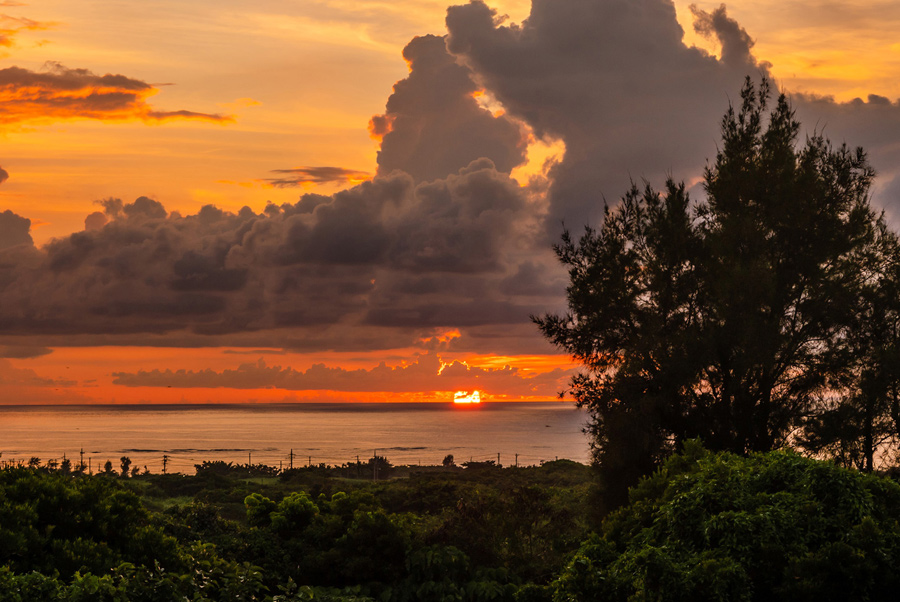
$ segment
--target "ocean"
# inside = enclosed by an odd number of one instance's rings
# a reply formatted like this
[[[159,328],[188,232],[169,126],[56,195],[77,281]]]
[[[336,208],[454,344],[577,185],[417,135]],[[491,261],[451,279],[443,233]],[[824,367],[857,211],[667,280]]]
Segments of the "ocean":
[[[134,467],[162,473],[164,455],[168,472],[194,473],[194,466],[205,460],[260,464],[288,468],[293,454],[293,467],[322,464],[335,465],[369,459],[375,454],[386,457],[393,465],[437,465],[450,453],[456,462],[498,460],[503,465],[534,465],[559,458],[587,462],[589,457],[588,438],[582,431],[588,420],[587,413],[566,402],[534,403],[497,402],[468,406],[434,403],[364,403],[175,405],[7,406],[0,406],[0,462],[28,461],[33,456],[45,462],[66,457],[76,464],[83,457],[95,473],[109,459],[118,471],[121,456],[129,456]]]

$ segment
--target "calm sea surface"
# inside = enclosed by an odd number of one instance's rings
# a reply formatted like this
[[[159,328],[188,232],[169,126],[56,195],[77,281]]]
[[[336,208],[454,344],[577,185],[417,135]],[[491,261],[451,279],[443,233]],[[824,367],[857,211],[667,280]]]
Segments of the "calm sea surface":
[[[453,454],[456,461],[500,459],[502,465],[513,464],[517,453],[519,465],[529,465],[560,458],[588,462],[588,439],[582,432],[588,416],[568,403],[554,403],[487,403],[465,408],[433,403],[217,405],[187,406],[0,406],[0,461],[25,460],[35,455],[45,461],[66,456],[76,464],[83,449],[85,463],[90,462],[94,471],[109,459],[118,470],[120,456],[129,456],[135,466],[161,473],[164,454],[168,456],[168,471],[193,474],[193,465],[207,459],[288,467],[291,448],[294,454],[294,467],[322,463],[333,465],[370,458],[375,451],[395,464],[439,464],[447,454]]]

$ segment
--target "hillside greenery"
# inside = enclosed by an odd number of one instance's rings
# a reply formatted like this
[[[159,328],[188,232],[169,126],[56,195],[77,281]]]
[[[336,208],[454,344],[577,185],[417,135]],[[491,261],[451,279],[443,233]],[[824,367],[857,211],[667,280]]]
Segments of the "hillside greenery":
[[[562,459],[539,467],[445,466],[413,470],[408,477],[381,481],[345,478],[341,468],[313,467],[281,472],[218,462],[199,465],[194,476],[176,474],[121,477],[114,472],[93,475],[34,464],[0,469],[0,600],[124,601],[323,600],[439,601],[549,600],[551,582],[590,530],[584,520],[590,468]]]

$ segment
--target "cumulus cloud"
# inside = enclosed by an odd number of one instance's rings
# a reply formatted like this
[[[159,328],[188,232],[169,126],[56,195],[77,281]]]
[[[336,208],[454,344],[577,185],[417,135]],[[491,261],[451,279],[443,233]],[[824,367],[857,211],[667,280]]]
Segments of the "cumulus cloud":
[[[409,77],[395,84],[384,114],[373,117],[370,123],[370,132],[382,140],[378,155],[378,173],[383,175],[400,169],[419,181],[439,179],[456,172],[476,159],[489,158],[499,171],[507,173],[525,160],[527,135],[521,124],[505,115],[495,116],[477,102],[476,97],[481,91],[468,68],[459,64],[447,53],[444,37],[430,35],[414,38],[402,51],[410,67]]]
[[[20,245],[33,245],[33,240],[30,234],[31,220],[20,216],[9,210],[0,213],[0,252],[1,250]]]
[[[488,5],[478,0],[447,9],[448,49],[475,72],[478,81],[494,94],[510,114],[528,123],[540,137],[563,140],[566,147],[565,159],[553,169],[549,226],[555,233],[562,221],[574,228],[599,221],[604,198],[613,202],[626,190],[631,179],[660,181],[669,173],[681,178],[701,172],[705,158],[714,155],[719,116],[725,111],[728,93],[736,94],[745,76],[760,71],[748,48],[751,41],[721,9],[712,14],[694,10],[705,31],[715,35],[728,50],[728,61],[719,60],[696,48],[685,46],[673,3],[667,0],[608,0],[600,3],[577,0],[533,0],[530,16],[520,25],[505,25]]]
[[[564,159],[551,170],[549,229],[554,239],[562,222],[576,230],[586,223],[600,223],[603,201],[615,202],[634,179],[661,183],[668,175],[690,182],[698,179],[707,160],[715,155],[719,121],[730,100],[736,99],[744,77],[767,75],[771,64],[754,56],[752,36],[727,14],[724,4],[709,12],[691,6],[696,31],[720,44],[719,58],[686,44],[670,0],[607,0],[599,3],[580,0],[533,0],[530,16],[520,25],[506,24],[484,2],[474,0],[468,4],[449,8],[447,47],[502,104],[511,115],[527,123],[538,136],[562,140],[567,148]],[[865,147],[881,176],[876,185],[875,202],[885,207],[896,225],[900,223],[900,151],[895,143],[900,133],[900,104],[877,95],[844,103],[823,96],[794,94],[791,101],[808,133],[823,132],[835,142]]]
[[[845,143],[852,147],[861,146],[867,151],[871,162],[878,174],[874,189],[874,203],[884,208],[894,228],[900,228],[900,148],[896,143],[900,136],[900,101],[894,101],[872,93],[864,100],[858,98],[847,102],[837,102],[833,98],[806,94],[794,94],[792,98],[792,104],[808,133],[823,134],[837,144]]]
[[[178,119],[188,119],[218,122],[227,122],[233,119],[228,116],[180,110],[176,111],[162,111],[154,109],[148,102],[148,98],[158,92],[157,88],[145,82],[122,75],[98,75],[86,69],[69,68],[54,62],[48,62],[43,71],[33,71],[15,66],[0,69],[0,124],[8,124],[37,121],[41,122],[81,118],[109,121],[138,119],[147,122],[157,122]]]
[[[711,12],[707,12],[700,9],[694,4],[689,7],[694,19],[693,30],[709,39],[719,42],[721,49],[720,55],[721,61],[727,65],[742,69],[756,64],[756,60],[750,51],[755,43],[748,33],[734,20],[727,16],[726,6],[723,4]]]
[[[547,301],[537,287],[526,297],[498,284],[519,274],[522,262],[533,266],[548,258],[548,249],[534,245],[534,233],[540,229],[541,207],[512,178],[497,171],[490,161],[482,158],[447,178],[417,185],[406,173],[394,172],[329,196],[306,194],[295,204],[270,205],[259,214],[246,207],[236,214],[206,205],[194,216],[168,212],[162,204],[145,196],[128,203],[113,198],[99,201],[102,210],[87,217],[85,230],[50,242],[44,248],[14,247],[0,253],[0,330],[6,338],[40,335],[44,344],[106,344],[112,336],[148,334],[168,335],[167,344],[196,344],[199,337],[235,344],[330,348],[407,346],[435,328],[464,326],[474,330],[499,324],[527,325],[528,315],[544,310]],[[27,234],[27,220],[10,214],[18,232]]]
[[[98,230],[108,223],[109,219],[103,212],[97,211],[88,215],[84,220],[85,230]]]
[[[537,374],[526,372],[514,367],[490,368],[475,367],[459,361],[443,362],[437,354],[429,353],[420,356],[412,363],[390,367],[384,361],[374,368],[353,370],[317,364],[302,372],[289,367],[269,366],[262,360],[219,372],[212,370],[162,370],[114,373],[114,384],[135,387],[140,386],[186,388],[194,387],[248,389],[273,388],[289,390],[327,390],[347,392],[399,392],[477,390],[489,394],[554,397],[571,375],[571,370],[557,369]]]

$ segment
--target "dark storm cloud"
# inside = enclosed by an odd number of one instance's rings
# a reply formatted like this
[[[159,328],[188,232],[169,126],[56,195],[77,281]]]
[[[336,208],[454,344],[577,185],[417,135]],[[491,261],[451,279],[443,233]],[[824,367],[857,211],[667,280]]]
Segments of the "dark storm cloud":
[[[31,220],[20,216],[9,210],[0,213],[0,250],[19,245],[32,245],[33,241],[30,234]]]
[[[0,124],[80,118],[104,120],[119,120],[138,119],[150,122],[155,122],[173,119],[195,119],[219,122],[231,121],[230,117],[217,114],[209,114],[190,111],[159,111],[152,108],[146,99],[158,91],[155,87],[145,82],[122,75],[109,74],[98,75],[86,69],[68,68],[58,63],[48,62],[43,71],[33,71],[15,66],[0,69]]]
[[[264,181],[278,188],[292,187],[310,184],[343,183],[370,179],[371,174],[361,171],[331,166],[310,166],[291,169],[272,170],[272,173],[281,174],[276,178],[269,178]]]
[[[404,48],[403,54],[410,66],[410,75],[395,85],[383,115],[374,116],[369,126],[372,134],[381,138],[381,148],[378,154],[378,174],[387,174],[396,169],[410,174],[417,182],[438,179],[454,173],[478,158],[489,158],[500,172],[508,172],[524,161],[527,139],[521,125],[504,115],[496,117],[488,110],[479,106],[475,96],[480,90],[466,67],[458,64],[447,52],[444,38],[430,35],[415,38]]]
[[[300,348],[357,348],[360,344],[408,346],[434,327],[522,322],[541,306],[533,302],[523,306],[496,286],[503,278],[518,273],[520,261],[539,261],[547,249],[532,250],[534,234],[540,227],[540,210],[518,185],[484,158],[448,177],[419,185],[401,171],[374,179],[331,196],[305,195],[295,204],[269,205],[260,215],[246,207],[236,214],[206,205],[195,215],[170,214],[161,203],[145,196],[127,204],[116,198],[99,201],[103,211],[88,215],[85,231],[52,241],[41,249],[20,245],[0,253],[0,330],[6,337],[40,335],[42,345],[59,344],[59,337],[68,337],[75,344],[108,344],[113,335],[170,335],[169,344],[179,344],[179,337],[217,337],[220,344],[275,344]],[[19,234],[27,234],[28,221],[9,213],[9,220]],[[435,279],[425,290],[411,290],[410,282],[421,277]],[[246,333],[274,333],[269,340],[241,338]]]
[[[289,367],[269,366],[262,360],[219,372],[212,370],[162,370],[114,373],[114,384],[135,387],[139,386],[189,388],[217,388],[249,389],[272,388],[291,390],[331,390],[349,392],[402,392],[478,390],[483,393],[554,397],[571,374],[571,370],[557,369],[540,374],[529,373],[514,367],[492,368],[473,367],[458,361],[444,363],[438,355],[430,353],[419,356],[413,363],[392,367],[383,362],[374,368],[350,370],[317,364],[302,372]]]

